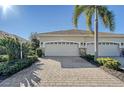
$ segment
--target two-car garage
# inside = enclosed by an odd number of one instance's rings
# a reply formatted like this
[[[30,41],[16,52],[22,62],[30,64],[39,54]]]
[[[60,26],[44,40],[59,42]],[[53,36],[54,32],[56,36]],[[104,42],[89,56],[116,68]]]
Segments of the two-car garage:
[[[80,53],[79,48],[82,48],[80,47],[79,47],[79,43],[75,42],[47,42],[45,45],[45,56],[80,56],[79,51]],[[108,42],[102,42],[100,43],[99,44],[99,53],[98,51],[99,56],[120,56],[120,52],[118,43]],[[94,55],[94,44],[92,43],[87,43],[85,47],[87,55],[88,54]]]

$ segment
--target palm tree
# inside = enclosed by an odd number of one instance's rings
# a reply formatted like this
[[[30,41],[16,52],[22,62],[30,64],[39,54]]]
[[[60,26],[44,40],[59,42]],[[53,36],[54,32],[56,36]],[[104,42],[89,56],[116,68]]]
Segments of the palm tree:
[[[73,22],[76,28],[78,25],[78,19],[81,14],[84,14],[86,18],[86,23],[88,32],[89,31],[93,31],[92,28],[92,18],[94,18],[94,43],[95,49],[94,47],[95,56],[94,60],[96,60],[98,56],[98,22],[100,19],[103,23],[105,27],[110,29],[110,31],[114,31],[115,27],[115,24],[113,12],[108,10],[109,9],[105,6],[89,5],[76,5],[75,7],[73,19]]]

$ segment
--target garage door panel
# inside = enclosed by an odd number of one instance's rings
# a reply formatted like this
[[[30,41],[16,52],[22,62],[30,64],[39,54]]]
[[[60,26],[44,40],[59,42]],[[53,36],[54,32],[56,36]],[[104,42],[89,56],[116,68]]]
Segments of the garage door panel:
[[[99,56],[120,56],[120,53],[118,45],[99,45],[99,53],[98,51]],[[94,45],[88,45],[87,48],[86,53],[87,51],[87,55],[88,54],[94,55]]]
[[[58,45],[48,44],[47,46],[46,44],[45,51],[45,56],[79,56],[79,52],[78,45],[77,44],[73,45]]]

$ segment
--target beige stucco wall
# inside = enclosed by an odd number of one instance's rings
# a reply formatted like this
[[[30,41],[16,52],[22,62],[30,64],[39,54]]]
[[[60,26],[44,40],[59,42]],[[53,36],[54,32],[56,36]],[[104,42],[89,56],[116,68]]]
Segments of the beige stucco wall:
[[[39,40],[42,42],[53,41],[60,41],[62,40],[65,41],[63,40],[68,41],[83,42],[94,42],[94,37],[88,36],[42,36],[38,38],[40,39]],[[120,56],[121,50],[120,52],[120,48],[123,48],[124,48],[124,46],[122,47],[119,46],[121,45],[118,46],[117,44],[117,47],[113,47],[113,45],[110,45],[106,47],[104,46],[102,46],[98,49],[104,50],[99,53],[100,54],[101,52],[101,55],[108,54],[114,56]],[[119,42],[122,43],[120,42],[124,43],[124,36],[123,38],[121,37],[99,37],[99,41],[104,42],[110,42],[108,41],[115,42]],[[87,49],[89,52],[91,49],[92,53],[94,49],[92,49],[93,47],[94,46],[87,48],[87,46],[80,46],[80,42],[79,44],[79,51],[81,55],[87,53]],[[43,48],[44,52],[46,47],[42,45],[41,48]],[[108,51],[103,51],[106,50]],[[92,54],[91,52],[90,54]],[[45,43],[44,44],[45,46]],[[116,51],[113,51],[114,50]]]

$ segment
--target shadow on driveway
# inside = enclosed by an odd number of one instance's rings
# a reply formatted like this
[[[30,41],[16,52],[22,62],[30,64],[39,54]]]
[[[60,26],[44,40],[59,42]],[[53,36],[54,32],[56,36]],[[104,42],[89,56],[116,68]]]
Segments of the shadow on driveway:
[[[0,86],[5,87],[21,87],[19,86],[30,87],[31,85],[31,87],[39,84],[41,80],[39,76],[38,76],[36,72],[39,70],[44,70],[42,69],[41,69],[41,65],[45,65],[42,63],[38,62],[34,64],[30,67],[19,72],[15,74],[9,78],[5,79],[4,81],[0,83]],[[9,83],[6,83],[7,82]]]
[[[61,57],[57,56],[59,57],[45,57],[45,59],[50,59],[57,62],[60,62],[62,68],[94,68],[98,67],[88,62],[82,58],[80,57]]]

